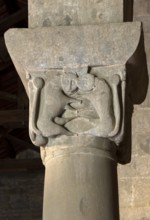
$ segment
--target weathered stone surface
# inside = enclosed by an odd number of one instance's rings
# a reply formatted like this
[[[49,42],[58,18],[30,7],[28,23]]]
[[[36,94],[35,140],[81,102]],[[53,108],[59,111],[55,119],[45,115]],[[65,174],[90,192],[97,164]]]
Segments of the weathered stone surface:
[[[118,145],[122,140],[124,132],[124,117],[125,113],[123,109],[125,104],[125,69],[124,65],[134,53],[138,46],[140,40],[141,26],[139,22],[134,24],[128,23],[123,24],[120,23],[116,24],[106,24],[90,26],[53,27],[49,28],[22,30],[10,30],[5,36],[8,48],[17,69],[23,81],[30,98],[30,135],[33,143],[39,146],[51,146],[59,143],[50,141],[51,137],[55,137],[59,135],[63,135],[72,136],[72,134],[83,135],[93,135],[97,137],[107,137],[113,141]],[[78,113],[78,118],[69,119],[64,117],[64,112],[69,103]],[[84,115],[78,109],[78,107],[73,107],[73,102],[77,102],[77,100],[82,102],[90,111]],[[13,50],[15,41],[20,43],[17,49]],[[40,105],[38,104],[39,96],[43,97]],[[72,138],[68,137],[68,142],[73,143]],[[70,92],[67,88],[67,83],[71,89]],[[67,72],[66,79],[62,76]],[[119,102],[118,92],[119,92],[121,100]],[[121,90],[118,91],[119,85],[121,85]],[[98,115],[94,119],[93,115]],[[129,161],[129,159],[124,159],[124,161]],[[56,101],[55,94],[58,98]],[[35,114],[38,110],[39,114]],[[130,146],[130,142],[126,145]],[[105,97],[100,94],[105,94]],[[139,81],[136,77],[137,83]],[[138,67],[138,71],[141,69]],[[142,82],[140,77],[140,83]]]
[[[150,124],[148,119],[150,118],[150,112],[149,108],[136,108],[133,115],[133,126],[134,132],[144,133],[145,132],[149,132],[150,130]]]
[[[134,0],[134,18],[136,19],[138,17],[143,16],[147,17],[145,16],[150,16],[150,1],[148,0]]]
[[[147,33],[149,33],[150,31],[150,24],[149,26],[150,22],[150,4],[149,0],[137,0],[135,1],[134,2],[134,15],[133,17],[134,21],[142,21],[143,23],[144,30],[144,34]]]
[[[76,147],[68,148],[67,146],[63,146],[59,155],[57,155],[60,150],[60,146],[52,148],[49,148],[47,154],[47,159],[45,164],[46,168],[45,191],[44,196],[44,210],[43,219],[46,220],[53,219],[51,220],[64,219],[75,219],[82,220],[84,219],[89,220],[106,219],[117,220],[119,219],[118,214],[117,180],[116,165],[115,161],[106,157],[101,157],[101,153],[98,148],[92,147],[87,149],[87,147],[82,148]]]
[[[142,69],[145,64],[145,52],[139,53],[139,45],[141,33],[141,23],[116,23],[114,24],[109,24],[61,27],[51,27],[31,29],[15,30],[8,31],[5,36],[7,46],[18,71],[23,81],[29,95],[30,103],[30,136],[34,144],[40,146],[54,146],[60,144],[60,135],[64,144],[73,143],[74,135],[83,135],[107,138],[119,145],[122,140],[124,132],[125,99],[126,73],[130,74],[130,80],[132,86],[132,75],[135,70],[135,59],[132,65],[132,58],[130,61],[131,71],[125,70],[125,65],[132,56],[138,51],[137,60],[142,61]],[[138,86],[143,80],[140,74],[141,73],[143,78],[144,71],[140,72],[140,64],[137,69],[136,80]],[[68,118],[68,112],[73,115],[75,109],[77,115]],[[131,95],[134,101],[134,90],[130,89]],[[14,42],[19,42],[18,47],[14,49]],[[130,143],[127,144],[126,152],[130,152],[129,148]],[[118,160],[124,163],[130,160],[129,159]],[[139,98],[135,92],[136,99],[135,103]],[[67,140],[65,136],[68,136]]]
[[[142,131],[144,132],[133,133],[133,149],[135,150],[135,154],[138,158],[141,157],[139,158],[144,157],[149,157],[150,153],[150,132],[148,131]]]
[[[139,178],[137,174],[137,177],[128,178],[124,178],[120,179],[119,184],[119,186],[120,204],[122,208],[141,207],[149,207],[150,199],[150,178]]]
[[[134,178],[132,177],[136,178],[139,177],[139,178],[143,177],[141,178],[146,178],[150,176],[150,172],[149,168],[150,164],[150,160],[149,155],[143,156],[139,156],[141,155],[133,157],[132,158],[132,162],[124,167],[120,166],[119,165],[118,170],[119,178]],[[135,147],[133,144],[133,148]]]
[[[140,39],[141,27],[140,23],[119,23],[115,24],[104,24],[91,26],[89,25],[85,26],[57,27],[32,29],[27,30],[27,29],[20,30],[16,29],[8,31],[5,35],[6,43],[10,54],[14,62],[20,76],[28,93],[27,85],[28,81],[26,78],[26,74],[31,72],[36,75],[35,73],[40,76],[44,72],[50,69],[63,69],[69,71],[69,68],[77,68],[80,73],[82,69],[94,66],[108,66],[112,72],[116,68],[116,64],[123,65],[128,61],[130,57],[134,57],[130,61],[130,65],[131,70],[129,70],[130,78],[133,74],[134,79],[130,79],[130,83],[132,86],[130,89],[132,98],[136,104],[142,101],[146,91],[147,85],[143,84],[146,75],[145,60],[145,56],[144,51],[141,53],[141,46],[139,43]],[[136,61],[138,65],[135,67],[134,55],[136,56]],[[13,45],[17,43],[18,47],[14,49]],[[139,91],[138,96],[135,90]],[[132,84],[132,80],[137,82]],[[137,54],[135,55],[135,50]]]
[[[146,179],[147,178],[150,176],[150,168],[149,170],[150,164],[150,158],[148,154],[147,156],[139,157],[136,158],[136,165],[137,175],[138,177],[142,177]],[[148,194],[146,193],[147,189],[145,187],[145,193]]]
[[[150,212],[149,213],[150,207],[150,195],[149,191],[150,185],[150,172],[149,168],[150,164],[150,156],[149,158],[150,151],[149,140],[150,132],[149,124],[150,112],[149,108],[137,108],[136,106],[133,119],[133,133],[132,137],[133,141],[132,147],[134,152],[131,164],[124,166],[119,166],[118,172],[119,176],[120,202],[120,220],[134,220],[132,219],[140,220],[145,220],[143,219],[149,220]]]
[[[137,22],[138,23],[122,23],[110,24],[80,26],[62,27],[58,27],[30,29],[12,29],[5,33],[5,38],[8,50],[14,62],[15,63],[24,67],[32,71],[41,70],[46,70],[52,68],[59,68],[67,67],[74,68],[72,67],[99,66],[121,64],[125,64],[129,58],[133,55],[138,45],[140,39],[141,33],[141,24]],[[14,44],[17,43],[17,47],[14,48]]]
[[[140,17],[136,17],[135,16],[134,21],[142,21],[143,25],[144,32],[146,33],[150,33],[150,25],[149,27],[150,20],[150,16],[138,16]]]
[[[150,220],[150,210],[149,206],[147,207],[139,207],[125,208],[121,208],[120,217],[121,220],[134,220],[132,219],[137,220]]]
[[[116,146],[112,143],[114,142],[118,145],[122,140],[124,132],[124,123],[123,119],[125,103],[128,104],[126,114],[127,115],[129,110],[131,118],[132,104],[141,102],[138,94],[135,99],[131,94],[135,91],[140,91],[141,86],[140,79],[136,80],[131,80],[131,73],[136,76],[142,73],[140,68],[133,71],[136,63],[133,56],[128,65],[125,65],[129,59],[139,47],[140,35],[141,28],[139,24],[129,24],[119,24],[83,27],[60,27],[49,29],[24,30],[8,32],[9,48],[18,71],[27,89],[31,103],[30,109],[31,115],[30,119],[31,135],[32,141],[37,141],[39,145],[42,143],[47,148],[41,148],[43,152],[42,159],[47,158],[46,163],[46,181],[45,198],[45,208],[44,219],[49,219],[49,215],[54,219],[62,217],[72,219],[78,214],[78,219],[83,215],[88,219],[97,220],[97,214],[104,219],[103,214],[112,220],[111,211],[111,207],[107,210],[112,199],[112,204],[115,204],[112,198],[115,193],[113,185],[109,179],[114,171],[110,174],[110,163],[112,168],[112,161],[116,166]],[[29,1],[29,9],[30,17],[29,19],[30,27],[36,27],[79,24],[98,24],[106,22],[122,21],[123,14],[122,12],[120,21],[120,10],[122,6],[122,1],[107,1],[83,1],[65,1],[46,2],[38,1]],[[141,174],[141,170],[137,171],[139,167],[135,156],[129,175],[127,169],[122,177],[125,177],[122,183],[122,207],[133,207],[134,202],[136,206],[135,185],[134,179],[127,182],[126,176]],[[127,67],[128,81],[131,86],[126,88],[130,90],[130,96],[127,92],[127,100],[124,100],[125,86],[121,88],[124,80],[123,72],[127,66],[132,66],[129,72]],[[86,137],[86,144],[81,139],[83,134],[91,129],[95,129],[91,136]],[[51,145],[47,141],[51,133],[54,138],[62,132],[65,135],[57,137],[57,142],[53,141]],[[109,191],[110,200],[105,199],[104,190],[99,189],[101,184]],[[58,81],[55,77],[51,77],[53,71],[53,75],[61,76],[67,72],[67,78]],[[74,134],[71,141],[65,138],[70,136],[64,129],[65,125],[69,131]],[[97,131],[101,125],[101,131],[105,131],[101,140],[94,137],[99,134],[103,134]],[[56,147],[56,152],[48,147],[52,145]],[[97,121],[104,120],[105,123],[101,123],[97,127]],[[16,41],[18,46],[13,52],[13,47]],[[124,147],[125,151],[131,145],[127,143]],[[89,97],[90,103],[84,100],[83,97]],[[102,199],[104,203],[99,208],[98,204]],[[49,203],[46,201],[51,201],[52,210],[49,210]],[[60,133],[57,133],[56,124],[59,125]],[[51,122],[56,125],[50,129],[49,125]],[[130,122],[126,124],[127,129],[130,130]],[[97,110],[102,109],[103,114],[99,114]],[[118,66],[121,66],[122,74],[118,74],[120,69]],[[93,187],[88,187],[88,182],[92,183]],[[59,208],[59,212],[55,212],[55,207]],[[114,220],[119,219],[114,213]],[[68,98],[76,98],[68,102]],[[58,198],[64,202],[58,203]],[[68,212],[65,211],[68,206],[70,207]],[[107,8],[109,10],[103,10],[103,6]],[[142,170],[146,173],[146,166]],[[49,200],[49,191],[52,197]],[[39,115],[42,120],[37,120]],[[71,192],[74,199],[70,198]],[[119,78],[119,80],[113,80],[113,78]],[[119,138],[115,139],[119,132]],[[52,189],[49,185],[50,181],[52,185]],[[143,202],[147,202],[146,196]],[[95,96],[93,89],[97,92]],[[129,106],[131,100],[134,102]],[[96,69],[93,75],[93,68]],[[28,79],[25,79],[26,72]],[[94,4],[98,6],[94,9]],[[83,13],[83,9],[88,11]],[[111,76],[111,81],[107,75]],[[57,115],[52,115],[54,111]],[[105,122],[109,122],[107,127]],[[59,152],[59,146],[62,146]],[[146,58],[143,53],[142,57]],[[64,140],[67,142],[63,145]],[[96,95],[100,92],[100,96]],[[112,139],[111,143],[108,139]],[[84,148],[80,148],[83,144]],[[101,143],[100,148],[98,143]],[[80,4],[81,7],[77,9]],[[127,28],[120,28],[123,26]],[[96,83],[97,80],[99,88]],[[45,83],[48,82],[49,86]],[[101,213],[102,206],[103,212]]]
[[[126,178],[136,177],[137,175],[137,168],[139,167],[136,167],[136,157],[133,157],[132,155],[132,162],[126,165],[127,166],[118,165],[118,175],[121,182],[121,179]],[[121,185],[121,189],[123,187],[124,189],[124,186]]]
[[[50,0],[52,1],[46,0],[47,1],[39,0],[29,0],[29,27],[34,28],[34,27],[51,26],[58,26],[88,24],[96,24],[110,22],[122,22],[123,20],[123,0],[114,0],[116,1],[108,0],[54,0]]]
[[[132,183],[132,179],[128,178],[120,178],[119,181],[119,203],[121,208],[125,208],[125,207],[127,208],[132,207],[133,203],[133,192]]]
[[[150,178],[135,178],[132,183],[135,191],[134,194],[134,200],[133,205],[136,207],[149,207],[150,201]]]

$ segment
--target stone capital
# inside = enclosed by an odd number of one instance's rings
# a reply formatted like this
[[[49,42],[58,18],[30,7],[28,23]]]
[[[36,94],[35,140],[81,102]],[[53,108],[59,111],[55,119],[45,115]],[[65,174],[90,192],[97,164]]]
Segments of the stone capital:
[[[146,92],[146,87],[140,92],[141,87],[140,85],[138,97],[136,91],[132,90],[130,84],[144,85],[146,75],[145,60],[145,55],[141,45],[141,24],[137,22],[132,23],[118,23],[95,25],[52,27],[30,29],[12,29],[5,33],[5,38],[7,47],[26,89],[30,102],[30,110],[29,131],[31,139],[35,145],[45,147],[51,147],[63,144],[70,145],[74,143],[79,143],[79,139],[83,138],[85,144],[90,138],[95,139],[95,143],[100,138],[104,138],[115,143],[117,152],[130,151],[130,140],[124,145],[124,137],[127,132],[129,137],[132,130],[126,132],[126,124],[131,121],[132,109],[133,104],[143,99]],[[120,162],[128,162],[130,157],[130,152],[124,159],[118,158]],[[129,106],[126,110],[127,105]]]
[[[45,180],[43,214],[43,220],[85,220],[119,220],[117,172],[117,162],[124,164],[130,162],[131,156],[131,119],[134,105],[142,102],[146,95],[148,84],[148,78],[142,26],[140,22],[124,22],[126,7],[123,14],[123,0],[35,0],[29,0],[29,29],[10,29],[5,34],[6,45],[19,75],[23,83],[29,98],[29,133],[32,142],[41,148],[41,155],[45,168]]]

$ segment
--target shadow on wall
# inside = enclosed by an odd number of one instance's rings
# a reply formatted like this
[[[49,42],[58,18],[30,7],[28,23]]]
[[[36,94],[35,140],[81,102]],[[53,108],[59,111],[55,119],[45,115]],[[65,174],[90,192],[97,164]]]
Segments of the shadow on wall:
[[[124,21],[127,22],[134,20],[133,19],[133,4],[134,0],[124,0]]]
[[[149,78],[148,73],[147,62],[144,43],[144,38],[143,27],[141,30],[141,36],[140,41],[136,50],[132,57],[129,59],[126,66],[127,70],[127,86],[126,93],[127,91],[126,98],[126,105],[125,116],[126,114],[125,129],[124,139],[123,141],[120,145],[118,152],[119,163],[123,164],[130,163],[131,159],[131,153],[132,149],[131,148],[132,144],[131,142],[132,120],[131,120],[133,112],[133,105],[138,105],[142,103],[145,99],[148,91]]]

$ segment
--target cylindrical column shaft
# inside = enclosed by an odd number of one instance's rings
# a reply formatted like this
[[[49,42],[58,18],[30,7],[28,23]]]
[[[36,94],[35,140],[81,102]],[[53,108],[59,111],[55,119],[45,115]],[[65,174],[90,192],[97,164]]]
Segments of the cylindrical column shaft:
[[[45,178],[44,204],[43,215],[43,220],[119,220],[118,194],[117,175],[117,163],[113,159],[106,155],[102,155],[102,150],[93,148],[74,148],[64,148],[61,155],[59,148],[54,151],[52,150],[49,154],[49,158],[45,165],[46,169]]]

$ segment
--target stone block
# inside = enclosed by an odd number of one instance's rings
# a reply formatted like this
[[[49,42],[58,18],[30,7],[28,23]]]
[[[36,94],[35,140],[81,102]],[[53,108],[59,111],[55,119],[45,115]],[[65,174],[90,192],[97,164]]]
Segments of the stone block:
[[[146,108],[135,108],[132,119],[132,128],[134,132],[144,133],[145,132],[150,132],[150,125],[149,121],[150,117],[150,109]]]
[[[134,3],[134,17],[145,16],[149,16],[150,14],[150,1],[148,0],[135,0]]]
[[[30,69],[32,71],[37,71],[57,68],[61,69],[65,67],[70,68],[82,66],[82,67],[89,66],[98,66],[121,65],[125,64],[130,57],[134,54],[139,42],[141,35],[141,25],[138,21],[134,23],[125,23],[93,25],[62,27],[41,28],[35,29],[12,29],[8,30],[5,34],[5,39],[7,46],[7,48],[14,62],[14,64],[19,63],[26,69]],[[15,43],[18,47],[13,47]]]
[[[133,178],[132,180],[132,184],[133,192],[132,194],[133,198],[133,206],[136,207],[149,207],[150,210],[150,177],[148,178]]]
[[[135,23],[118,23],[95,25],[75,26],[67,27],[69,26],[59,27],[28,29],[12,29],[5,33],[5,38],[8,50],[27,91],[27,84],[28,82],[26,74],[32,72],[40,73],[49,69],[63,69],[64,67],[71,68],[76,67],[99,66],[111,66],[116,67],[116,64],[121,65],[126,63],[129,58],[134,54],[139,42],[141,34],[141,24],[137,22]],[[14,43],[18,46],[14,48]],[[138,74],[136,74],[136,75],[138,79]],[[138,54],[139,58],[140,54]]]
[[[150,207],[142,207],[126,208],[122,208],[121,206],[120,211],[120,220],[150,220]]]
[[[150,164],[150,156],[148,155],[146,156],[140,157],[140,156],[136,158],[136,169],[137,177],[149,178],[150,176],[150,168],[149,170]],[[146,194],[146,191],[145,192]]]
[[[141,133],[137,133],[133,134],[133,148],[136,148],[136,156],[141,157],[147,157],[145,156],[149,157],[150,155],[150,132],[145,132],[147,131]]]
[[[119,185],[120,207],[123,208],[127,208],[142,207],[140,208],[149,207],[150,205],[150,179],[149,177],[145,178],[139,178],[138,176],[134,178],[123,178],[119,180]]]
[[[132,177],[136,178],[141,177],[146,178],[150,177],[150,168],[149,170],[150,164],[150,159],[149,155],[145,156],[141,156],[133,157],[130,164],[127,165],[123,167],[124,166],[119,165],[118,168],[118,177],[121,178],[134,178]]]
[[[45,0],[47,1],[39,0],[29,0],[29,27],[33,28],[37,27],[48,26],[62,26],[69,25],[92,24],[97,24],[107,22],[122,22],[123,20],[123,0],[114,0],[116,1],[108,0],[62,0]]]
[[[136,157],[133,157],[130,164],[125,165],[127,166],[118,165],[118,178],[120,179],[125,178],[129,178],[136,177]]]
[[[150,24],[149,26],[150,22],[150,16],[137,16],[139,17],[134,17],[134,21],[141,21],[143,24],[144,33],[150,33]]]
[[[120,207],[132,207],[133,205],[133,192],[132,183],[132,179],[128,178],[123,178],[119,179],[119,199]]]

